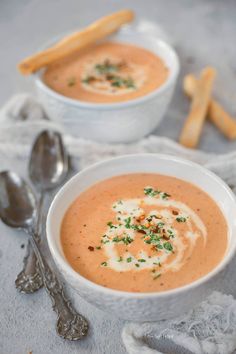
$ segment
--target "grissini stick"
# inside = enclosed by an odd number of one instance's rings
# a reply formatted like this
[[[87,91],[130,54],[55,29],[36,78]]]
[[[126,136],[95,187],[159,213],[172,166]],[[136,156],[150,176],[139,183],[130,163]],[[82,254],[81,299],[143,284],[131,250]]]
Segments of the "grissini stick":
[[[216,100],[212,99],[211,99],[208,107],[208,111],[207,115],[209,119],[227,138],[231,140],[236,139],[236,120],[226,112],[223,108]],[[195,91],[197,83],[197,79],[196,78],[193,74],[190,74],[185,76],[183,83],[183,87],[185,94],[191,98],[192,98],[193,95]]]
[[[211,93],[214,79],[216,75],[216,71],[211,67],[207,67],[202,71],[200,79],[198,81],[194,92],[191,106],[190,111],[185,123],[179,139],[180,143],[185,146],[191,148],[195,148],[198,144],[203,126],[206,116],[208,108],[209,103],[211,98]]]
[[[67,36],[52,47],[38,53],[32,56],[28,57],[18,64],[18,68],[20,72],[24,75],[28,75],[38,70],[43,67],[48,65],[59,59],[63,58],[68,55],[82,49],[98,40],[100,40],[118,30],[120,26],[124,24],[132,21],[134,17],[134,13],[130,10],[123,10],[104,17],[96,21],[87,27],[80,31]]]

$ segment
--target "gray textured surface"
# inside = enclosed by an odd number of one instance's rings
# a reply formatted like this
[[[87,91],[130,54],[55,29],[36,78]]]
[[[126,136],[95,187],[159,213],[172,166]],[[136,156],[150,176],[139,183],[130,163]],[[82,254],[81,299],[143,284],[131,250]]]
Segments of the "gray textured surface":
[[[178,0],[132,0],[27,0],[0,0],[0,46],[1,50],[0,61],[0,103],[3,104],[13,93],[32,90],[32,80],[20,77],[15,68],[18,61],[35,50],[51,37],[77,27],[83,26],[100,16],[123,7],[130,7],[135,10],[138,16],[146,17],[160,24],[169,34],[175,45],[181,60],[182,68],[178,87],[172,104],[162,124],[158,130],[158,134],[168,136],[176,139],[179,133],[188,108],[188,103],[180,89],[180,81],[183,74],[189,71],[196,72],[205,65],[210,64],[215,65],[219,71],[215,93],[228,108],[230,112],[236,114],[236,91],[235,87],[236,69],[235,59],[236,55],[235,37],[236,29],[235,15],[236,11],[236,4],[234,0],[223,1],[213,0]],[[32,350],[34,354],[62,354],[66,353],[119,354],[126,353],[119,336],[123,323],[89,306],[80,301],[80,310],[89,317],[92,310],[93,316],[89,338],[80,343],[67,343],[58,338],[54,330],[55,317],[51,315],[51,304],[43,290],[32,296],[26,296],[17,294],[13,287],[15,277],[20,266],[25,249],[21,249],[20,245],[26,241],[25,236],[17,237],[16,233],[0,224],[0,320],[1,324],[0,341],[0,354],[24,354]],[[221,152],[235,149],[236,143],[229,143],[208,123],[205,127],[200,147],[205,150]],[[1,168],[13,168],[22,173],[27,161],[3,161],[0,156],[1,162]],[[6,236],[10,239],[5,242]]]

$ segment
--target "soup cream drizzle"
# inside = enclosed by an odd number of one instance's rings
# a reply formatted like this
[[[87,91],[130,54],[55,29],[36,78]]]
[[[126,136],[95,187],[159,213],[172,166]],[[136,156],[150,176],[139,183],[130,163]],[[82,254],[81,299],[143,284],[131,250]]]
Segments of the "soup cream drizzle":
[[[157,222],[163,221],[165,224],[165,229],[169,228],[173,230],[174,236],[171,240],[174,249],[174,259],[168,262],[168,258],[173,254],[165,249],[158,250],[158,256],[148,257],[147,253],[141,249],[136,255],[126,252],[122,255],[122,261],[118,262],[119,256],[114,242],[110,242],[104,243],[103,248],[107,257],[107,266],[116,271],[128,271],[132,270],[139,271],[145,269],[153,269],[154,263],[161,264],[159,271],[160,274],[164,273],[169,270],[173,271],[177,271],[184,265],[184,255],[190,256],[194,248],[196,241],[199,237],[203,238],[205,245],[207,234],[206,227],[198,215],[184,203],[170,199],[166,200],[158,198],[147,196],[148,197],[125,200],[121,202],[117,202],[112,206],[112,210],[116,213],[117,224],[113,224],[116,228],[107,227],[106,234],[111,241],[114,237],[121,236],[125,234],[135,240],[136,230],[125,228],[125,221],[127,217],[131,217],[131,223],[135,222],[135,218],[144,214],[143,206],[153,206],[154,209],[146,216],[146,218],[151,215],[161,215],[162,219],[154,221]],[[185,226],[186,232],[180,235],[177,229],[172,226],[174,221],[176,220],[176,216],[172,214],[169,208],[176,209],[181,216],[186,218]],[[125,261],[131,256],[131,262]],[[146,261],[138,262],[139,258]],[[158,206],[158,211],[154,208]],[[136,264],[140,265],[137,268]]]

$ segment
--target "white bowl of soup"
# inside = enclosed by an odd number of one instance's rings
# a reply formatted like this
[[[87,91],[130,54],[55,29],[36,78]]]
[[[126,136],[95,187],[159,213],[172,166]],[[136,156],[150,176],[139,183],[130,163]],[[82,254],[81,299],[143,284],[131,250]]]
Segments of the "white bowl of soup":
[[[137,321],[154,321],[174,317],[190,309],[206,297],[220,282],[227,265],[235,253],[236,243],[236,200],[231,190],[221,179],[203,167],[186,160],[166,155],[150,154],[138,154],[119,157],[96,164],[80,172],[61,188],[51,205],[47,220],[47,238],[50,250],[57,266],[67,282],[85,299],[92,304],[121,318]]]
[[[121,31],[105,40],[78,53],[52,65],[37,74],[35,80],[39,98],[48,116],[63,126],[64,131],[76,136],[103,142],[116,143],[135,141],[147,135],[157,127],[165,113],[172,96],[179,70],[179,63],[177,55],[171,46],[154,36],[139,33],[130,26],[126,31]]]

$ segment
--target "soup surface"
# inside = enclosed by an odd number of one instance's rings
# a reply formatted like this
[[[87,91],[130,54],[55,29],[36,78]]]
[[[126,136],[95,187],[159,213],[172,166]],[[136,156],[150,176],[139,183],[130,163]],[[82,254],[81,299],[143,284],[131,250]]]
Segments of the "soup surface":
[[[49,87],[63,95],[83,101],[98,103],[109,103],[130,100],[147,94],[154,90],[163,84],[168,76],[168,70],[161,58],[146,49],[127,44],[123,44],[114,42],[106,42],[89,47],[85,50],[67,58],[59,61],[49,66],[46,70],[43,77],[44,81]]]
[[[61,227],[61,241],[65,256],[73,268],[84,277],[100,285],[115,289],[132,292],[153,292],[176,288],[192,282],[210,272],[221,260],[226,251],[228,235],[227,224],[221,211],[214,201],[203,191],[194,185],[179,179],[172,177],[155,174],[130,174],[116,177],[97,183],[81,194],[68,209],[64,217]]]

